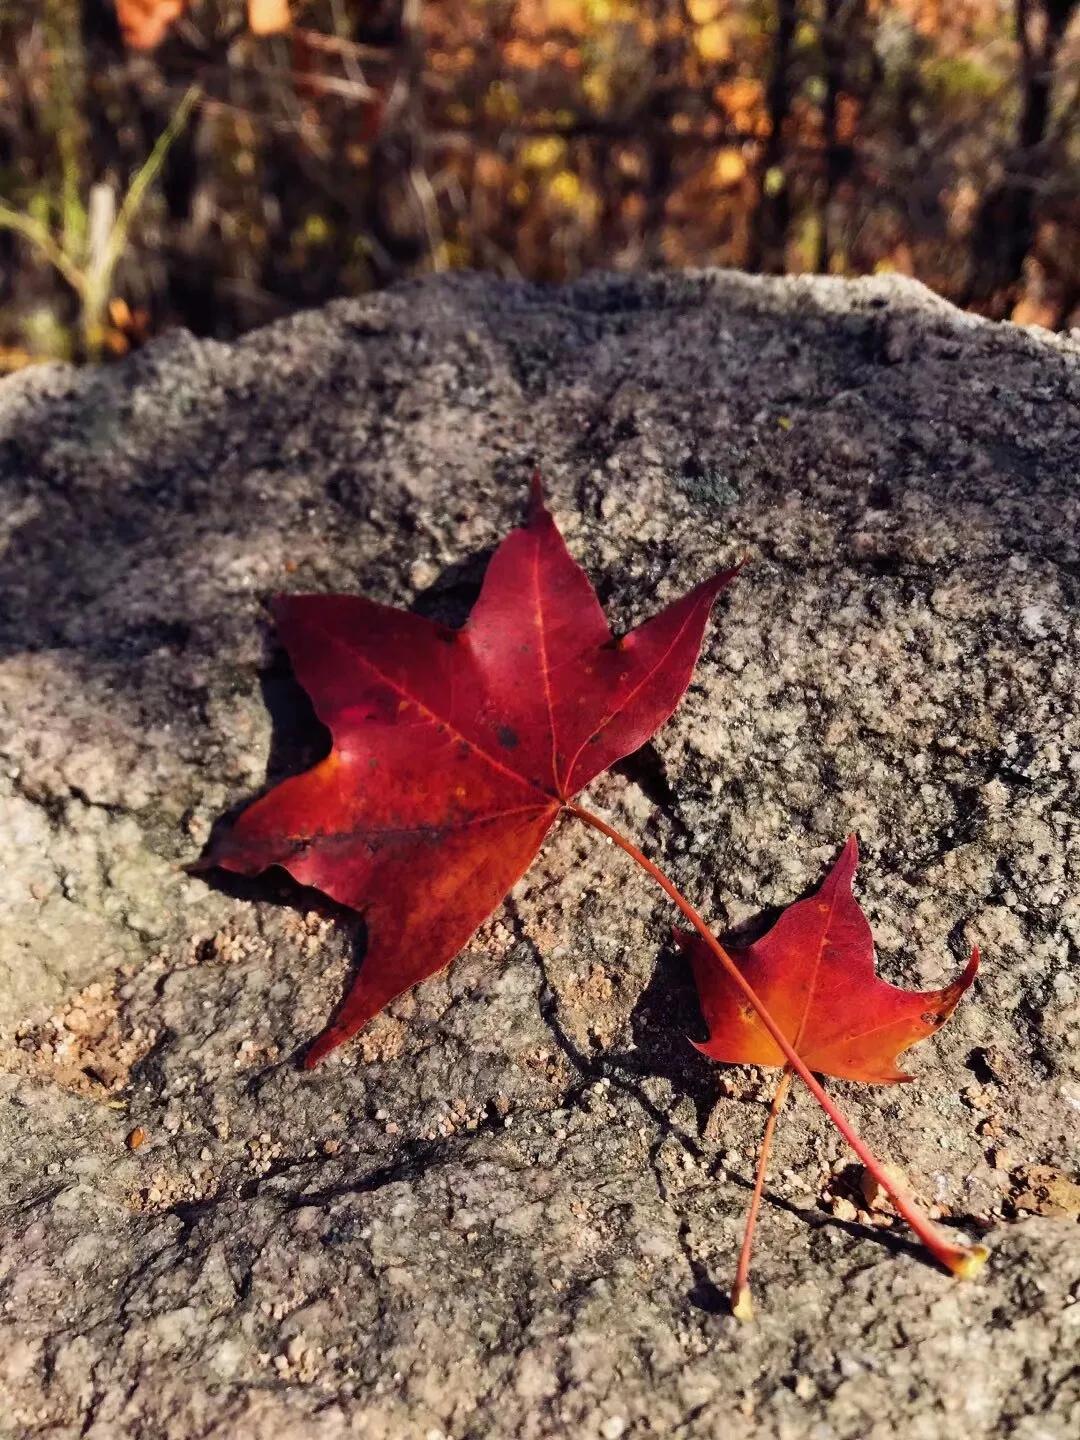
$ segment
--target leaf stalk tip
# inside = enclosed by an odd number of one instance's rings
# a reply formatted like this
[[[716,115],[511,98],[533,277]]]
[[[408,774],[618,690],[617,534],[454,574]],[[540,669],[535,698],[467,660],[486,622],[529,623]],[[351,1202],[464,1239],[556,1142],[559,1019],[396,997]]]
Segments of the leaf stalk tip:
[[[974,1244],[967,1247],[957,1249],[947,1262],[949,1270],[959,1279],[971,1280],[976,1278],[987,1260],[990,1252],[987,1246],[980,1244]]]

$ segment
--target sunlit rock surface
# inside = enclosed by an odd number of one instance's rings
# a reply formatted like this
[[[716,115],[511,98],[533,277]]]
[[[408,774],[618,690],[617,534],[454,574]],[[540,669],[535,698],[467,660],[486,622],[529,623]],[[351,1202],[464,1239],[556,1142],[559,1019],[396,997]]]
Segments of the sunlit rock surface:
[[[1080,1114],[1080,633],[1080,346],[1037,332],[980,324],[907,282],[766,281],[710,273],[544,290],[467,277],[423,283],[289,320],[228,347],[175,334],[108,370],[33,369],[0,384],[0,1436],[484,1440],[488,1437],[823,1437],[1074,1437],[1079,1427],[1080,1227],[1024,1167],[1072,1174]],[[559,522],[619,624],[628,624],[740,554],[749,564],[719,605],[690,694],[654,744],[593,786],[590,802],[640,842],[723,931],[758,925],[817,882],[851,829],[864,849],[857,890],[876,930],[882,973],[899,984],[939,986],[977,941],[985,968],[947,1028],[912,1056],[913,1086],[834,1088],[870,1142],[908,1172],[923,1201],[994,1249],[978,1284],[940,1275],[863,1202],[842,1144],[803,1094],[782,1121],[754,1265],[758,1324],[740,1327],[725,1305],[771,1076],[709,1066],[685,1040],[702,1031],[663,897],[609,845],[563,821],[532,870],[456,963],[311,1074],[295,1059],[343,993],[357,936],[351,919],[279,877],[222,885],[186,874],[218,814],[319,755],[324,740],[273,641],[265,602],[276,590],[352,590],[456,621],[468,610],[492,544],[517,520],[537,464]]]

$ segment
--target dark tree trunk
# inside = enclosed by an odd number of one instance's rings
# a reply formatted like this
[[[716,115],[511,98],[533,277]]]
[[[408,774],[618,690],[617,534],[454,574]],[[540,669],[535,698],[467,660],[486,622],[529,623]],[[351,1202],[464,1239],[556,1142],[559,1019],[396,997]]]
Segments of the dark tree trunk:
[[[747,269],[781,274],[785,268],[784,259],[790,216],[790,201],[786,175],[780,185],[771,184],[771,177],[782,173],[786,147],[785,129],[791,106],[790,65],[797,18],[797,0],[777,0],[777,25],[773,49],[773,59],[767,95],[770,129],[760,162],[758,203],[752,224]]]
[[[1009,310],[1035,239],[1037,223],[1036,188],[1047,167],[1046,144],[1053,98],[1054,73],[1058,52],[1079,0],[1044,0],[1033,6],[1030,0],[1016,0],[1016,23],[1021,51],[1021,67],[1024,93],[1014,152],[1009,160],[1007,178],[987,192],[979,209],[973,241],[972,272],[965,303],[989,305],[1005,314]],[[1035,10],[1041,10],[1044,20],[1041,43],[1034,43],[1032,19]]]
[[[832,204],[841,169],[837,134],[838,104],[842,80],[843,48],[839,23],[842,0],[823,0],[823,19],[821,35],[825,90],[822,111],[824,150],[824,180],[815,270],[819,273],[828,273],[831,253],[830,233]]]
[[[645,269],[659,269],[665,266],[663,239],[674,175],[670,101],[661,86],[653,84],[645,112],[643,132],[647,136],[648,168],[645,193],[646,209],[642,230],[642,263]],[[665,38],[654,51],[654,65],[657,73],[661,75],[677,72],[682,42],[677,45]],[[668,0],[653,0],[649,11],[660,33]]]
[[[423,77],[425,59],[420,0],[401,0],[397,30],[391,43],[399,61],[371,157],[372,229],[387,280],[418,265],[425,258],[435,260],[438,218],[434,211],[425,166]]]

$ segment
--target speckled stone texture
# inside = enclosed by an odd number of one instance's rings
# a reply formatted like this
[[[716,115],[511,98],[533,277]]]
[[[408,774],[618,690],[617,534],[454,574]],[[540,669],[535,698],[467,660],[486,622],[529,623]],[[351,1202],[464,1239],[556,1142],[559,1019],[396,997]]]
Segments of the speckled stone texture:
[[[652,1437],[850,1440],[1074,1437],[1079,1431],[1080,1235],[1067,1190],[1030,1181],[1074,1172],[1080,1111],[1080,635],[1080,345],[964,317],[910,282],[766,281],[709,273],[542,290],[469,277],[431,281],[291,319],[227,347],[174,334],[107,370],[30,370],[0,385],[0,1433],[12,1437],[444,1440]],[[834,1084],[857,1124],[947,1222],[986,1236],[994,1254],[978,1283],[958,1284],[926,1264],[886,1216],[866,1208],[841,1143],[803,1093],[782,1121],[756,1257],[757,1325],[740,1327],[724,1304],[771,1077],[710,1066],[685,1041],[701,1029],[663,896],[610,845],[568,820],[462,957],[312,1074],[295,1058],[342,994],[358,935],[354,921],[279,877],[221,883],[184,874],[218,814],[315,757],[324,740],[273,641],[265,601],[275,590],[351,590],[457,621],[473,599],[489,548],[518,518],[537,463],[559,521],[618,624],[628,624],[741,553],[750,563],[720,604],[686,702],[653,744],[592,786],[590,803],[637,839],[725,932],[756,927],[819,881],[849,829],[864,846],[858,889],[878,936],[882,973],[899,984],[938,986],[978,941],[984,972],[944,1032],[911,1056],[917,1083],[892,1090]]]

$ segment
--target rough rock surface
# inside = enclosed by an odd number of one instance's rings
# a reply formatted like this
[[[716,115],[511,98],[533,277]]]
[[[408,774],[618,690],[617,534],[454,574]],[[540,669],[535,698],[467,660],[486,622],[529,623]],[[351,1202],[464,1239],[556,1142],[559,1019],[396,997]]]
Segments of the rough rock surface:
[[[597,279],[557,292],[467,278],[420,284],[289,320],[228,347],[174,334],[107,370],[33,369],[0,385],[0,1435],[65,1437],[454,1437],[991,1437],[1050,1440],[1080,1431],[1080,1226],[1039,1177],[1071,1174],[1080,1112],[1080,634],[1080,345],[970,320],[908,282],[770,282],[712,274],[642,281]],[[699,1025],[662,896],[608,844],[564,821],[531,872],[458,961],[313,1074],[294,1059],[342,993],[355,937],[350,919],[279,878],[219,885],[185,875],[218,813],[314,755],[322,741],[271,635],[264,602],[276,589],[351,589],[456,619],[474,596],[486,552],[518,515],[536,463],[567,537],[622,624],[743,552],[752,562],[719,607],[691,692],[654,744],[593,786],[591,802],[636,836],[723,929],[756,924],[818,881],[849,829],[863,840],[859,891],[878,934],[882,972],[900,984],[939,985],[977,940],[986,966],[949,1026],[912,1057],[917,1083],[893,1089],[835,1085],[862,1130],[946,1216],[993,1247],[981,1281],[962,1285],[935,1271],[862,1199],[840,1143],[804,1094],[784,1116],[755,1262],[759,1323],[741,1328],[724,1307],[770,1076],[709,1066],[684,1040]]]

